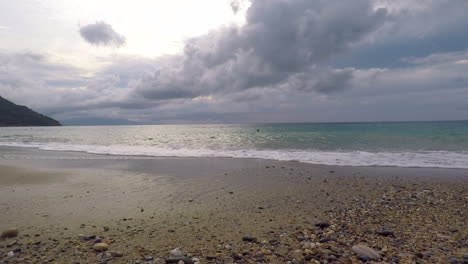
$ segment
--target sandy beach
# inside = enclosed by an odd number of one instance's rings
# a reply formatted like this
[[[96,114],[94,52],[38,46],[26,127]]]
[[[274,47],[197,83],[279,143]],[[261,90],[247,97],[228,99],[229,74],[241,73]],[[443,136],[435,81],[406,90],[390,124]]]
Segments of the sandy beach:
[[[56,152],[2,147],[0,163],[0,231],[15,227],[19,231],[17,236],[0,240],[0,263],[179,263],[325,263],[467,263],[468,231],[466,220],[468,187],[468,171],[456,169],[327,166],[256,159],[208,158],[164,158],[109,156],[67,152]],[[106,243],[104,248],[95,248],[97,243]],[[29,159],[22,158],[27,150]]]

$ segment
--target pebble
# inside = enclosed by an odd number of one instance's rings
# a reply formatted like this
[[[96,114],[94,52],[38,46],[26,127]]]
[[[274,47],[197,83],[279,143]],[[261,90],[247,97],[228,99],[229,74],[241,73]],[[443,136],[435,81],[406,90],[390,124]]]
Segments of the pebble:
[[[243,236],[242,239],[242,241],[249,242],[256,242],[257,240],[257,238],[248,236]]]
[[[320,228],[322,229],[326,228],[330,226],[330,224],[325,222],[319,222],[321,223],[316,223],[315,226]]]
[[[180,248],[176,248],[170,251],[170,256],[175,257],[183,257],[184,255]]]
[[[319,243],[336,242],[338,240],[335,238],[330,237],[332,238],[330,238],[323,238],[319,240]]]
[[[364,262],[372,261],[373,259],[367,256],[358,256],[358,260],[360,260]]]
[[[107,251],[109,246],[108,244],[104,243],[96,243],[95,245],[94,243],[93,249],[98,252],[100,252]]]
[[[95,235],[84,235],[80,234],[79,237],[86,241],[92,240],[97,238],[96,237]]]
[[[17,236],[19,232],[18,229],[14,228],[10,228],[5,230],[1,233],[0,237],[3,238],[12,238]]]
[[[194,263],[190,258],[184,257],[181,257],[177,258],[171,258],[165,259],[165,262],[168,264],[175,263],[179,264],[177,263],[182,262],[185,264],[194,264]]]
[[[18,240],[14,240],[10,242],[5,246],[8,248],[13,246],[17,244],[18,242]]]
[[[363,257],[368,257],[374,260],[380,259],[381,257],[379,253],[373,249],[367,246],[363,245],[356,245],[352,247],[352,249],[358,256]]]
[[[377,231],[376,233],[379,235],[387,237],[391,236],[394,237],[394,233],[390,231]]]
[[[12,251],[11,251],[7,253],[7,257],[10,258],[12,258],[14,256],[14,252]]]
[[[119,251],[112,251],[114,252],[109,252],[111,256],[116,258],[123,257],[123,253]]]

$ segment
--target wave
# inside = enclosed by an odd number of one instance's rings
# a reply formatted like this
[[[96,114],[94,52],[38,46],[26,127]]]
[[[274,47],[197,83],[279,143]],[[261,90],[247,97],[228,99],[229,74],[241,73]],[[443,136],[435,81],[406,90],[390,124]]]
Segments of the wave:
[[[100,145],[82,145],[59,143],[34,143],[0,142],[0,146],[33,148],[51,151],[72,151],[96,154],[127,156],[179,157],[219,157],[242,158],[254,158],[284,161],[296,161],[315,164],[349,166],[384,166],[407,167],[448,168],[468,169],[468,152],[436,151],[394,152],[339,151],[294,150],[256,150],[252,149],[244,150],[223,150],[201,149],[173,148],[164,148],[148,146],[126,145],[112,145],[108,146]]]

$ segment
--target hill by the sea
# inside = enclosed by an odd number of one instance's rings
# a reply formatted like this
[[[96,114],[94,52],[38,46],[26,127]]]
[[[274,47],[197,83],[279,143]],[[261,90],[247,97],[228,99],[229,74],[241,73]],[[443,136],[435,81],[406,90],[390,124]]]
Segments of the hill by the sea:
[[[25,106],[17,105],[7,100],[0,96],[0,127],[3,126],[62,126],[59,122],[49,117],[45,116],[30,109]]]

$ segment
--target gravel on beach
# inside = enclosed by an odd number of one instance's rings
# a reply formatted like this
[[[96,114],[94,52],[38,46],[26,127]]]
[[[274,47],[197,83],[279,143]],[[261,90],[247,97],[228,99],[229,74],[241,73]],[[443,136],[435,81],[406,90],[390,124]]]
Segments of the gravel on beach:
[[[0,241],[0,263],[110,263],[329,263],[468,263],[467,186],[466,178],[456,181],[445,181],[441,179],[426,181],[417,178],[385,177],[372,177],[373,168],[366,169],[367,175],[358,174],[359,168],[349,172],[344,168],[334,167],[332,173],[324,169],[319,173],[309,171],[307,166],[275,163],[261,169],[229,171],[241,184],[227,183],[209,195],[194,196],[189,192],[181,192],[173,198],[172,203],[175,209],[164,214],[148,206],[140,208],[126,218],[109,219],[104,222],[87,222],[74,226],[69,226],[65,223],[55,223],[46,228],[30,226],[16,227],[14,223],[8,223],[11,228],[3,231]],[[246,185],[239,176],[260,174],[258,181],[251,181]]]

